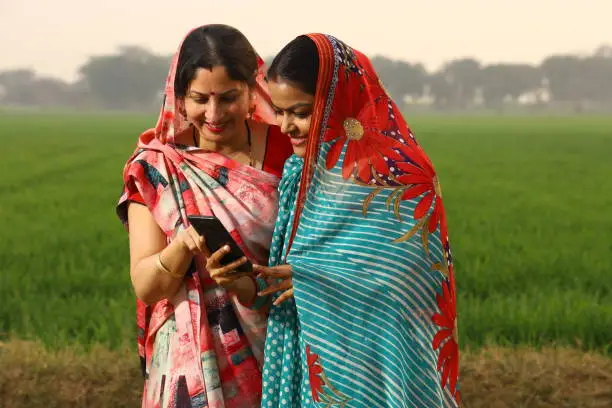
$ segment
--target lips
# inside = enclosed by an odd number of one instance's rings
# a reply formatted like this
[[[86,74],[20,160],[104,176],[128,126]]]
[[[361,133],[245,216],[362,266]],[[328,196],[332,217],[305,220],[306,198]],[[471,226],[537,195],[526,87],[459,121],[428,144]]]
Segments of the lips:
[[[223,132],[227,124],[220,124],[204,123],[204,126],[211,132],[217,134]]]
[[[290,136],[290,141],[293,146],[301,146],[305,145],[308,139],[306,138],[308,137],[296,137]]]

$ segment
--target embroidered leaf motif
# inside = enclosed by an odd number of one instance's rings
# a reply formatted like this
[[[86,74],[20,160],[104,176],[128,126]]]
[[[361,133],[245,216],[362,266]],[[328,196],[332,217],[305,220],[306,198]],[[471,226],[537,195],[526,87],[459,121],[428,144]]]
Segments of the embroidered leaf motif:
[[[396,218],[400,221],[401,221],[400,208],[401,199],[400,201],[401,191],[403,190],[399,189],[401,190],[397,190],[396,195],[394,206],[394,211]]]
[[[369,206],[378,193],[379,193],[384,189],[380,187],[368,194],[368,195],[364,201],[362,208],[362,212],[365,217],[367,215],[367,211]]]
[[[427,256],[431,255],[430,254],[428,243],[428,237],[429,233],[428,228],[428,223],[424,222],[422,227],[421,234],[424,250]]]
[[[396,239],[391,242],[396,243],[404,242],[411,239],[423,226],[425,223],[425,218],[423,218],[417,222],[407,233]]]
[[[344,394],[333,386],[325,374],[319,355],[312,353],[309,344],[306,347],[307,360],[312,397],[314,401],[323,403],[326,408],[338,407],[342,408],[346,407],[348,402],[352,399]]]

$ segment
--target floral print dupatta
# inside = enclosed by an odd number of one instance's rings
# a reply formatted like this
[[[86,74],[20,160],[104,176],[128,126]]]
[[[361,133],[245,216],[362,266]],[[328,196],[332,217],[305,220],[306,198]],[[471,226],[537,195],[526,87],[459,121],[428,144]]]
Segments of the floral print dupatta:
[[[381,83],[367,57],[332,36],[313,33],[310,38],[316,43],[320,62],[316,95],[306,156],[303,160],[295,156],[287,162],[280,185],[280,207],[270,255],[270,265],[291,264],[293,268],[294,299],[271,309],[265,350],[263,407],[456,407],[460,405],[455,283],[447,226],[440,185],[432,164]]]

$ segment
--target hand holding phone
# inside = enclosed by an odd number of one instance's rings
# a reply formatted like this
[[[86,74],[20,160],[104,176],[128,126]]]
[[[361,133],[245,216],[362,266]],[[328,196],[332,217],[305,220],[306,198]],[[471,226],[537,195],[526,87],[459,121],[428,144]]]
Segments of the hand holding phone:
[[[230,264],[240,260],[246,256],[217,217],[196,215],[187,217],[189,221],[198,234],[204,237],[206,244],[212,255],[224,246],[228,245],[230,249],[221,260],[223,264]],[[234,269],[236,273],[253,273],[253,268],[252,263],[248,260]]]

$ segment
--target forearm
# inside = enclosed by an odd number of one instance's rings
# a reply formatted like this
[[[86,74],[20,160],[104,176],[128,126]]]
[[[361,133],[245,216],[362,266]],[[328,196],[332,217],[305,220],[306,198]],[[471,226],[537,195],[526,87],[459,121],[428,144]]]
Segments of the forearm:
[[[192,253],[183,245],[179,242],[173,241],[161,251],[138,261],[134,266],[131,274],[133,287],[138,298],[147,304],[151,304],[163,299],[168,299],[175,295],[182,283],[184,274],[185,274],[193,258]],[[163,266],[173,273],[170,274],[163,270]],[[161,262],[162,268],[158,263],[158,255]]]

